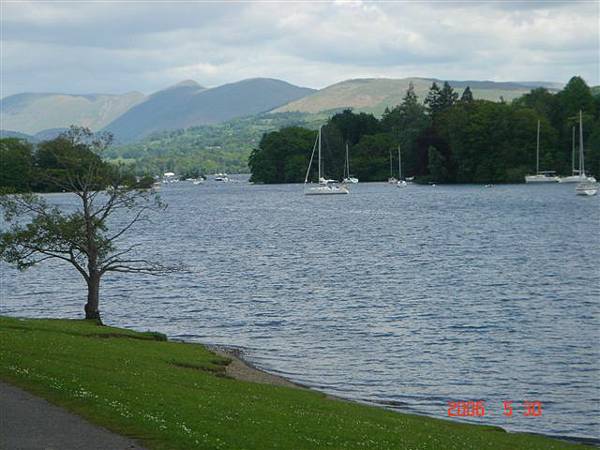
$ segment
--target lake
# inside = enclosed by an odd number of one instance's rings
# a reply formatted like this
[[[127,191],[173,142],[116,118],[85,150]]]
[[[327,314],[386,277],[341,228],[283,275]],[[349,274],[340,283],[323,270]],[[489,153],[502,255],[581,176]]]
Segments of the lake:
[[[252,364],[326,392],[403,411],[447,418],[448,401],[485,400],[485,418],[462,419],[518,430],[562,436],[600,438],[600,293],[598,260],[600,249],[600,199],[575,196],[575,185],[503,185],[488,189],[481,186],[412,186],[402,189],[383,183],[358,184],[348,196],[303,196],[301,185],[251,186],[241,177],[237,183],[180,183],[163,186],[160,196],[170,205],[165,213],[138,227],[130,242],[144,242],[146,253],[167,263],[184,262],[189,271],[161,277],[111,274],[103,281],[100,305],[106,324],[168,333],[170,338],[239,347]],[[34,317],[82,317],[85,294],[83,281],[72,268],[54,262],[20,273],[3,265],[0,314]],[[525,418],[521,406],[524,401],[542,401],[543,415]],[[67,193],[46,196],[53,202],[67,206],[72,199]],[[503,401],[513,401],[514,416],[504,417]]]

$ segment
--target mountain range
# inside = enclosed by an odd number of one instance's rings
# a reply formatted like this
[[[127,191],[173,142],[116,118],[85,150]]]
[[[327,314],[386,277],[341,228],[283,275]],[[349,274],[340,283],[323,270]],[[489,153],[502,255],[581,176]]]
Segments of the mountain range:
[[[138,92],[132,92],[121,95],[98,94],[76,95],[57,93],[24,93],[5,97],[0,102],[0,118],[3,137],[22,134],[34,135],[32,141],[50,138],[71,124],[86,126],[95,131],[103,130],[112,132],[119,143],[133,142],[158,132],[226,122],[232,119],[270,112],[291,112],[314,113],[345,108],[381,114],[386,107],[393,107],[401,101],[411,82],[420,100],[424,99],[433,81],[443,84],[440,80],[425,78],[384,79],[380,78],[347,80],[319,90],[296,86],[281,80],[265,78],[253,78],[207,89],[190,79],[147,96]],[[448,81],[460,93],[468,84],[476,98],[498,101],[502,99],[509,101],[529,91],[532,87],[543,86],[553,91],[561,87],[555,83],[530,82]]]

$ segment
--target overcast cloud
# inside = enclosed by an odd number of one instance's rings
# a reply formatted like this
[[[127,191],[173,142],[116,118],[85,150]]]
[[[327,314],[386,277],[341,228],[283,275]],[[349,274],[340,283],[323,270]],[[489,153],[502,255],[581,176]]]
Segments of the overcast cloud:
[[[185,79],[193,79],[205,86],[214,86],[250,77],[269,77],[282,79],[298,85],[320,88],[349,78],[418,76],[462,80],[528,81],[535,80],[566,82],[574,74],[582,75],[590,85],[600,84],[600,14],[598,1],[564,2],[423,2],[419,1],[387,2],[345,1],[323,2],[220,2],[204,3],[182,2],[8,2],[2,0],[2,68],[2,97],[19,92],[120,93],[135,90],[150,93]]]

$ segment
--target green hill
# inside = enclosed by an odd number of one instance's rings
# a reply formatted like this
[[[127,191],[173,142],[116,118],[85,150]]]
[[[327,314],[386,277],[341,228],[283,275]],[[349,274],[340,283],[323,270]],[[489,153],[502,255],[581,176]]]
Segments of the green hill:
[[[135,163],[136,171],[141,174],[146,173],[156,174],[171,171],[181,174],[187,171],[199,170],[204,173],[223,171],[236,173],[248,172],[247,163],[251,150],[257,146],[264,133],[274,131],[287,126],[301,126],[315,129],[327,120],[329,113],[314,114],[298,113],[278,113],[274,114],[260,114],[242,118],[238,118],[222,123],[164,132],[154,134],[140,141],[112,148],[106,156],[114,160]]]
[[[30,134],[35,134],[43,130],[68,127],[72,124],[85,126],[95,131],[101,129],[119,116],[144,99],[144,95],[138,92],[132,92],[121,95],[94,94],[86,95],[77,95],[46,93],[26,93],[13,95],[2,99],[0,110],[0,118],[3,129]]]
[[[415,92],[422,103],[431,85],[435,81],[441,86],[443,81],[434,79],[420,78],[389,79],[381,78],[374,78],[372,79],[357,79],[344,81],[325,88],[315,93],[276,109],[275,112],[290,112],[294,111],[314,113],[326,110],[351,107],[355,110],[369,112],[379,115],[388,107],[392,107],[400,103],[410,83],[414,84]],[[474,81],[449,81],[450,85],[460,94],[469,85],[475,98],[496,101],[504,100],[509,101],[529,92],[532,87],[527,84],[547,85],[543,82],[522,84],[510,82]]]

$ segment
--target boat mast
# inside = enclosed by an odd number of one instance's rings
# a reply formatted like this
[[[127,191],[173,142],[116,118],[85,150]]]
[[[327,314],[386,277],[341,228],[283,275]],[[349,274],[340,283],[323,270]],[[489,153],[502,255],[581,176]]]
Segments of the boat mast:
[[[575,173],[575,126],[573,126],[572,129],[572,174],[574,177]]]
[[[392,158],[392,154],[390,149],[389,153],[390,159],[390,179],[393,178],[393,173]]]
[[[307,170],[305,180],[305,185],[308,181],[310,176],[310,172],[312,165],[316,148],[317,146],[317,142],[319,138],[318,135],[313,145],[311,156]]]
[[[318,179],[320,183],[322,177],[321,174],[321,140],[322,128],[322,124],[319,128],[318,139]]]
[[[349,164],[349,155],[348,144],[346,141],[346,168],[345,166],[346,172],[346,177],[349,178],[350,178]]]
[[[402,179],[401,170],[401,157],[400,144],[398,147],[399,169],[399,176],[398,180],[400,180]]]
[[[537,127],[537,135],[536,154],[536,174],[540,175],[539,174],[539,154],[540,134],[540,120],[538,120]]]
[[[580,168],[579,175],[581,176],[585,176],[584,159],[583,137],[582,120],[582,112],[581,109],[579,115],[580,120],[579,127],[579,135],[580,153],[579,170]]]

